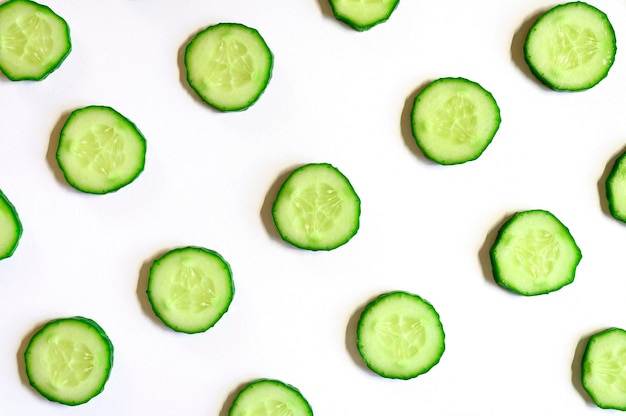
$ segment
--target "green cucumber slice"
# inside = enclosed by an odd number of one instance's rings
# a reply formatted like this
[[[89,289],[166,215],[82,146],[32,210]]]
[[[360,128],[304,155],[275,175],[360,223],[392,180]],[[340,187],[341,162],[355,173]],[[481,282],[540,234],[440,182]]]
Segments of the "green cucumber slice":
[[[357,348],[366,365],[381,377],[399,379],[411,379],[427,372],[439,362],[445,350],[445,335],[439,315],[431,304],[417,295],[401,291],[396,291],[383,294],[367,305],[360,317],[357,329]]]
[[[411,116],[411,122],[412,132],[417,144],[426,157],[442,165],[460,164],[477,159],[484,151],[492,141],[500,125],[501,119],[499,106],[491,93],[475,82],[462,78],[441,78],[434,81],[424,88],[415,98]]]
[[[13,255],[14,252],[17,247],[23,231],[22,225],[16,209],[3,192],[0,189],[0,260],[7,258]]]
[[[188,83],[203,101],[214,108],[224,112],[245,110],[256,102],[265,90],[270,80],[273,66],[273,55],[265,41],[257,30],[238,23],[220,23],[209,27],[195,35],[186,47],[184,59]]]
[[[274,222],[282,239],[296,247],[311,250],[332,250],[348,242],[358,232],[360,217],[360,200],[349,180],[335,167],[327,163],[312,163],[300,167],[294,170],[283,183],[278,192],[272,210]]]
[[[545,12],[532,26],[527,36],[524,47],[525,59],[534,75],[543,83],[554,90],[577,91],[588,89],[594,86],[607,76],[614,62],[616,53],[616,38],[614,30],[606,14],[595,7],[583,2],[577,1],[558,5]]]
[[[71,113],[61,130],[56,157],[60,168],[69,184],[82,192],[94,194],[103,194],[116,191],[134,181],[144,169],[146,150],[146,140],[134,124],[128,119],[112,108],[104,106],[88,106],[76,110]]]
[[[148,298],[155,314],[166,326],[176,331],[190,334],[203,332],[214,326],[217,321],[226,313],[232,301],[234,293],[234,287],[230,265],[215,251],[200,247],[188,246],[171,250],[153,262],[149,275],[147,291]]]
[[[620,328],[611,328],[595,334],[590,337],[583,356],[581,376],[582,384],[584,388],[598,407],[606,409],[626,410],[626,331]]]
[[[580,250],[568,228],[551,213],[544,210],[529,210],[517,213],[502,226],[490,251],[490,255],[495,281],[502,286],[518,294],[529,296],[544,294],[558,290],[574,281],[576,269],[582,257]]]
[[[26,374],[32,387],[48,400],[72,406],[85,403],[102,392],[109,377],[113,363],[113,345],[104,330],[94,321],[88,318],[79,317],[63,318],[50,321],[31,337],[24,354]]]
[[[279,380],[265,379],[260,379],[247,384],[236,396],[229,410],[228,416],[249,416],[253,415],[264,416],[312,416],[313,412],[311,406],[299,390],[294,387]]]
[[[612,168],[606,180],[605,185],[609,210],[613,217],[623,222],[626,222],[626,152],[623,152],[618,158]]]
[[[70,52],[71,48],[71,42],[69,28],[65,20],[54,12],[47,6],[28,0],[10,0],[0,5],[0,71],[9,79],[14,81],[25,80],[42,80],[61,65]]]
[[[400,1],[398,0],[329,0],[333,12],[336,19],[347,24],[357,31],[363,31],[368,30],[375,26],[388,20]]]

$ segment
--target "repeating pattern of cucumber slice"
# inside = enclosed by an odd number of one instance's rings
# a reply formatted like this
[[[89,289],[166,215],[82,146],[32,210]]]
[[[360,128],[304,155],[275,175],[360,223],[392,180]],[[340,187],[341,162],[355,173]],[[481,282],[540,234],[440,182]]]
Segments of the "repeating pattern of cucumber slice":
[[[607,15],[585,2],[560,4],[543,14],[530,29],[524,47],[526,61],[536,78],[554,90],[578,91],[591,88],[607,76],[616,56],[616,38]],[[113,345],[104,330],[92,319],[79,316],[50,320],[31,337],[23,355],[29,384],[47,399],[67,405],[84,404],[102,392],[113,365]],[[407,379],[429,372],[443,356],[445,335],[437,312],[423,297],[397,290],[381,295],[365,307],[357,328],[357,348],[367,366],[381,377]],[[274,56],[257,30],[237,23],[224,23],[208,27],[193,38],[184,52],[188,83],[204,102],[221,111],[243,111],[255,103],[269,84]],[[70,184],[83,192],[100,194],[115,191],[133,181],[144,168],[145,140],[132,122],[110,107],[91,106],[73,112],[62,131],[56,159]],[[461,78],[443,78],[432,83],[415,98],[412,125],[417,143],[427,156],[440,164],[456,164],[477,159],[489,144],[500,124],[500,110],[492,96],[477,83]],[[275,223],[283,239],[304,250],[330,250],[348,242],[359,228],[360,200],[347,178],[330,164],[320,163],[298,168],[279,190],[273,210]],[[518,294],[530,296],[551,293],[573,282],[574,272],[583,255],[568,230],[554,215],[544,210],[518,212],[502,227],[490,252],[495,281]],[[170,251],[153,263],[147,290],[155,314],[176,331],[195,333],[206,331],[228,310],[234,291],[230,267],[217,252],[198,247],[187,247]],[[72,50],[68,23],[46,6],[27,0],[10,0],[0,5],[0,70],[10,81],[41,81],[58,68]],[[626,330],[612,328],[590,336],[582,361],[582,385],[596,404],[601,408],[626,410]],[[247,414],[309,416],[314,412],[299,390],[279,380],[261,379],[250,383],[237,394],[228,416]],[[361,32],[388,20],[398,4],[398,0],[329,0],[336,18]],[[22,235],[22,224],[15,208],[0,190],[0,260],[12,256]],[[621,155],[606,180],[606,194],[612,216],[626,222],[626,163]],[[479,139],[469,152],[435,142],[443,137],[466,145],[479,135]],[[458,95],[459,87],[472,90],[467,94]],[[423,131],[434,132],[437,140],[428,137]]]

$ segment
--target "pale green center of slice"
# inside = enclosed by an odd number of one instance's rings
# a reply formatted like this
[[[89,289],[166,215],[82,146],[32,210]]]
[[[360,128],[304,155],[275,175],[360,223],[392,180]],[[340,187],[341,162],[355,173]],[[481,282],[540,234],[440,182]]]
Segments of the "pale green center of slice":
[[[591,61],[599,50],[599,43],[597,38],[591,30],[587,29],[580,30],[570,25],[564,25],[559,27],[555,33],[554,50],[554,56],[555,66],[564,70],[570,70]]]
[[[339,193],[331,186],[325,183],[321,183],[308,187],[292,195],[292,200],[302,220],[302,226],[307,235],[313,236],[330,230],[333,226],[335,220],[341,211],[342,203]]]
[[[393,314],[376,324],[375,330],[382,344],[396,361],[401,361],[409,359],[416,355],[424,346],[426,342],[426,332],[424,327],[418,318]]]
[[[470,142],[476,136],[478,119],[475,107],[471,100],[467,99],[461,95],[455,95],[447,100],[435,115],[433,121],[433,130],[435,134],[449,139],[461,144]]]
[[[27,62],[35,64],[40,64],[46,61],[53,47],[52,30],[49,24],[37,15],[31,15],[25,18],[18,19],[7,28],[1,41],[2,49],[10,52]]]
[[[349,0],[350,2],[355,3],[359,3],[364,5],[368,5],[383,4],[389,1],[387,0]]]
[[[622,393],[626,393],[626,349],[622,348],[615,351],[607,351],[595,360],[593,370],[598,379],[610,386],[614,389]]]
[[[117,170],[125,162],[124,149],[124,143],[119,133],[113,127],[103,124],[97,124],[92,127],[79,139],[72,142],[70,151],[87,167],[95,173],[104,176],[108,178],[114,176]]]
[[[88,378],[95,366],[93,354],[85,344],[77,343],[67,340],[56,338],[51,338],[48,342],[48,347],[45,359],[47,364],[51,382],[54,386],[59,388],[70,387],[75,387]]]
[[[270,399],[271,400],[266,400],[261,403],[250,412],[248,416],[293,416],[294,414],[287,404],[280,400]]]
[[[225,91],[230,91],[241,87],[251,82],[253,78],[254,70],[254,62],[245,44],[231,36],[224,36],[220,41],[213,56],[210,60],[209,70],[206,75],[205,82],[212,87]]]
[[[178,272],[174,275],[168,304],[174,309],[196,313],[202,312],[209,308],[214,303],[216,296],[214,283],[210,277],[200,269],[195,267],[188,262],[183,261],[182,266]]]
[[[513,249],[516,258],[523,270],[536,280],[546,278],[552,271],[556,262],[558,261],[560,255],[559,244],[554,235],[545,230],[539,229],[535,229],[516,239]]]

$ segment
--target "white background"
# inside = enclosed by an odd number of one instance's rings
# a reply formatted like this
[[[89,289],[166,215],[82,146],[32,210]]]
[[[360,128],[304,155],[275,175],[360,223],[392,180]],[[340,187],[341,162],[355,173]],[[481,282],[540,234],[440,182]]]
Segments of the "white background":
[[[67,415],[226,415],[235,393],[247,382],[261,377],[278,378],[299,388],[318,415],[425,415],[438,416],[595,415],[612,413],[595,407],[580,386],[580,358],[589,335],[611,326],[626,327],[624,250],[626,227],[608,215],[604,191],[607,172],[626,144],[626,72],[620,41],[626,39],[626,2],[613,0],[596,0],[593,4],[607,13],[618,36],[618,56],[607,78],[590,91],[564,94],[546,89],[531,76],[522,58],[523,37],[538,14],[557,3],[525,0],[437,1],[402,0],[388,21],[362,34],[335,20],[326,0],[49,0],[45,3],[68,21],[74,49],[61,67],[42,82],[12,82],[0,77],[0,188],[16,206],[25,230],[14,256],[0,262],[0,414],[4,416]],[[65,184],[54,159],[59,130],[69,111],[89,104],[110,105],[135,122],[148,141],[146,169],[136,181],[112,195],[84,195]],[[83,406],[69,407],[46,401],[28,386],[21,359],[28,337],[47,320],[74,315],[91,317],[105,329],[115,346],[115,362],[104,392]],[[259,29],[275,56],[273,78],[256,105],[240,113],[218,113],[200,102],[185,83],[181,55],[190,37],[207,26],[229,20]],[[406,290],[423,296],[439,311],[446,334],[446,350],[439,364],[426,374],[407,381],[381,379],[365,368],[355,349],[355,325],[366,302],[388,290]],[[290,247],[278,238],[268,211],[279,184],[290,169],[308,162],[331,162],[349,178],[362,200],[361,230],[349,243],[332,252],[309,252]],[[461,76],[476,81],[493,94],[501,107],[502,124],[493,142],[478,160],[459,166],[440,166],[428,161],[413,143],[408,122],[411,102],[423,85],[441,76]],[[574,283],[553,294],[529,298],[514,295],[494,284],[487,255],[499,225],[516,211],[534,208],[550,210],[568,227],[584,253]],[[233,268],[236,291],[230,310],[210,331],[190,336],[172,332],[153,316],[144,293],[149,262],[167,250],[184,245],[200,245],[220,252]]]

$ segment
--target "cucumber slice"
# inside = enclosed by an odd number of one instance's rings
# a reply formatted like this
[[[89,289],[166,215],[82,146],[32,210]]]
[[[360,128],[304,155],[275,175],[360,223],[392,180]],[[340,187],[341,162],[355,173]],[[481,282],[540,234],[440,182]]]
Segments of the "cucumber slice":
[[[417,144],[426,157],[442,165],[460,164],[477,159],[481,155],[491,142],[499,128],[501,120],[499,107],[491,93],[475,82],[462,78],[441,78],[432,82],[417,95],[414,101],[411,117],[412,132]]]
[[[490,251],[490,255],[495,281],[502,286],[518,294],[529,296],[544,294],[558,290],[574,281],[576,269],[582,257],[581,252],[569,230],[550,212],[543,210],[530,210],[517,213],[500,228],[495,242]]]
[[[605,185],[609,210],[613,217],[621,221],[626,222],[626,151],[618,157],[607,178]]]
[[[191,333],[199,333],[208,330],[227,312],[234,295],[234,287],[230,266],[217,252],[201,247],[188,246],[172,250],[154,261],[150,269],[147,291],[148,298],[155,314],[165,325],[178,332]]]
[[[21,237],[23,229],[19,216],[15,208],[3,192],[0,189],[0,260],[7,258],[13,255]]]
[[[311,250],[332,250],[348,242],[358,232],[360,216],[360,200],[348,179],[335,167],[326,163],[311,163],[295,169],[284,182],[278,192],[272,210],[273,219],[279,233],[283,240],[299,248]]]
[[[83,404],[102,392],[109,377],[113,362],[113,345],[104,330],[92,319],[80,317],[62,318],[50,321],[31,338],[24,353],[26,374],[32,387],[49,400],[71,406]]]
[[[247,384],[236,396],[230,408],[228,416],[247,416],[251,415],[268,416],[312,416],[313,412],[311,407],[308,402],[299,390],[292,386],[278,380],[266,379],[260,379]]]
[[[114,192],[134,181],[145,168],[146,142],[142,134],[132,122],[112,108],[103,106],[88,106],[73,111],[66,121],[61,131],[56,156],[60,168],[69,184],[78,190],[86,193],[99,194]]]
[[[398,379],[411,379],[427,372],[439,362],[445,349],[445,334],[438,313],[430,303],[416,295],[401,291],[396,291],[383,294],[367,305],[361,315],[357,328],[357,348],[366,365],[373,371],[382,377]]]
[[[610,328],[591,336],[583,354],[581,375],[582,385],[597,406],[606,409],[626,410],[626,331],[620,328]]]
[[[48,7],[29,0],[10,0],[0,5],[0,71],[9,79],[14,81],[23,80],[42,80],[61,65],[70,52],[71,44],[69,28],[65,20],[54,12]]]
[[[238,23],[221,23],[209,27],[195,35],[186,47],[184,59],[188,83],[204,102],[216,109],[224,112],[245,110],[256,102],[265,90],[271,77],[273,65],[273,55],[265,41],[257,30]]]
[[[606,14],[587,3],[576,1],[555,6],[543,14],[532,26],[527,36],[524,47],[525,59],[534,75],[543,83],[554,90],[577,91],[588,89],[594,86],[607,76],[615,58],[616,50],[616,39],[614,30]]]
[[[357,31],[363,31],[368,30],[375,26],[388,20],[400,1],[398,0],[329,0],[333,12],[336,19],[347,24]]]

